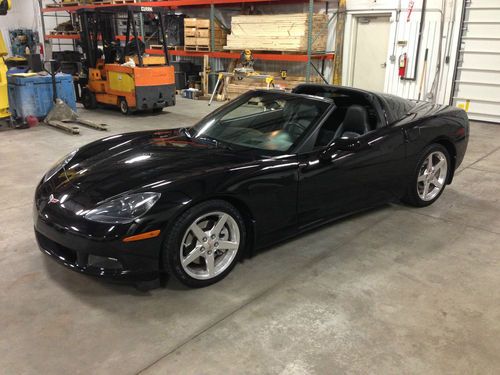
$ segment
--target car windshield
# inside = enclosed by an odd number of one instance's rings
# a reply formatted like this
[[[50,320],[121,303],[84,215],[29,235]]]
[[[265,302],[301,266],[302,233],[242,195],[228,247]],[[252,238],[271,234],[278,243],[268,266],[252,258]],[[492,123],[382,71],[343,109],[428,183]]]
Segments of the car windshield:
[[[287,151],[298,142],[303,135],[317,122],[330,105],[327,101],[276,92],[251,92],[237,99],[212,115],[207,116],[190,131],[191,136],[200,139],[208,139],[228,145],[233,145],[270,151]]]

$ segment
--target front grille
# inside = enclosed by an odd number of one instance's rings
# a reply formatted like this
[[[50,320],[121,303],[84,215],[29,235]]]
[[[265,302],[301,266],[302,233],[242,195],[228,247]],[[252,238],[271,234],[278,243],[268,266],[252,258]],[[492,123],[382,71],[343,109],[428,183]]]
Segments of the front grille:
[[[57,242],[51,240],[39,232],[35,230],[37,240],[39,244],[43,249],[52,253],[68,263],[75,264],[77,260],[77,255],[76,251],[74,251],[57,243]]]
[[[116,258],[90,254],[90,253],[80,251],[80,252],[70,249],[52,240],[35,230],[37,240],[41,248],[52,256],[55,256],[67,264],[73,265],[81,269],[95,270],[99,271],[110,271],[114,272],[123,270],[123,264]]]

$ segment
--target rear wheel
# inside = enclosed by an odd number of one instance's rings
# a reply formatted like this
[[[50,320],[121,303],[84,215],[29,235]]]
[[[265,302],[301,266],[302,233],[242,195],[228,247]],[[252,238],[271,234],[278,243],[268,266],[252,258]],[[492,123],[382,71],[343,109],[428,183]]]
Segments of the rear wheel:
[[[418,160],[414,174],[410,183],[403,201],[413,206],[420,207],[424,207],[430,205],[438,199],[444,190],[447,182],[450,171],[450,156],[446,148],[439,144],[432,144],[424,150]]]
[[[131,112],[127,102],[125,98],[120,98],[119,105],[120,110],[122,114],[127,115],[129,115]]]
[[[184,213],[176,222],[169,234],[163,254],[164,260],[168,273],[174,276],[185,285],[192,287],[202,287],[210,285],[226,277],[235,265],[245,244],[246,230],[243,218],[236,208],[227,202],[220,200],[212,200],[193,207]]]

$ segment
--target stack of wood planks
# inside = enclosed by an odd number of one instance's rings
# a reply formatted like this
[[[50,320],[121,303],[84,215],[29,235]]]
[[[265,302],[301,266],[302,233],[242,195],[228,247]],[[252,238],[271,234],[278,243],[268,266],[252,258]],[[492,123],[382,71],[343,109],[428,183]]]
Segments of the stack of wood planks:
[[[210,32],[210,19],[192,18],[184,18],[184,28],[185,50],[188,51],[211,51]],[[216,21],[214,26],[215,32],[215,50],[222,50],[222,49],[226,42],[227,34]]]
[[[298,13],[296,14],[262,15],[251,15],[233,16],[231,23],[231,33],[227,38],[227,44],[223,49],[230,50],[242,50],[246,49],[255,50],[270,50],[279,51],[302,52],[307,51],[308,29],[308,13]],[[313,14],[313,51],[318,52],[326,50],[327,34],[324,29],[328,21],[328,16],[325,14]],[[314,40],[314,37],[321,31],[323,31],[319,37]]]
[[[223,100],[231,100],[244,93],[249,90],[256,89],[266,89],[267,85],[264,79],[260,80],[249,78],[245,78],[241,80],[235,79],[230,80],[230,81],[223,90]],[[285,79],[280,78],[280,72],[269,72],[265,73],[259,72],[262,74],[266,74],[274,76],[275,78],[274,84],[276,89],[282,89],[286,91],[290,91],[298,85],[304,83],[305,83],[305,77],[301,76],[289,76]],[[311,77],[310,83],[320,83],[321,79],[318,77]]]

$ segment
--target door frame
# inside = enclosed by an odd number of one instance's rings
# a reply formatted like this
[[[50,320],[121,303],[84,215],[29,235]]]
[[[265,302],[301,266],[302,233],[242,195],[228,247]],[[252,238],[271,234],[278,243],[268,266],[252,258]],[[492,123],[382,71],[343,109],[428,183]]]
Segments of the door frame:
[[[368,11],[355,11],[349,12],[346,16],[346,20],[344,46],[344,59],[342,73],[342,79],[343,85],[352,86],[353,82],[354,68],[355,55],[357,35],[357,28],[360,18],[373,17],[379,17],[384,16],[389,17],[389,37],[387,43],[388,46],[386,60],[388,64],[391,51],[391,42],[393,41],[396,31],[396,11],[378,10],[372,10]],[[388,84],[388,75],[389,69],[386,69],[386,73],[384,79],[384,87],[383,91],[385,92]]]

